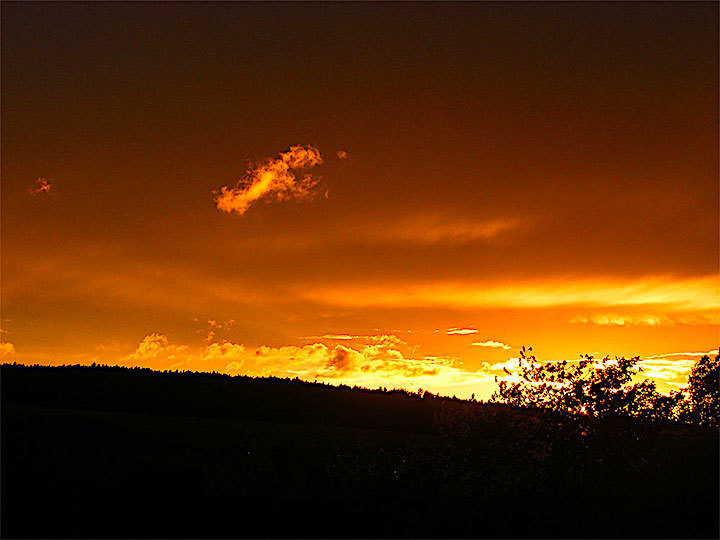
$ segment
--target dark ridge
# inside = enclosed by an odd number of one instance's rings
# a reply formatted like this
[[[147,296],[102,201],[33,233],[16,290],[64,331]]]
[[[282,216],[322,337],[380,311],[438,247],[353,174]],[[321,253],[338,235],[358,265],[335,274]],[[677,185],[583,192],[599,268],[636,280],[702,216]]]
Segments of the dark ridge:
[[[647,423],[622,417],[583,423],[543,412],[408,392],[339,387],[288,379],[235,377],[217,374],[173,373],[110,367],[30,367],[4,364],[0,369],[2,400],[2,533],[3,538],[236,538],[240,537],[583,538],[718,538],[718,431],[670,422]]]

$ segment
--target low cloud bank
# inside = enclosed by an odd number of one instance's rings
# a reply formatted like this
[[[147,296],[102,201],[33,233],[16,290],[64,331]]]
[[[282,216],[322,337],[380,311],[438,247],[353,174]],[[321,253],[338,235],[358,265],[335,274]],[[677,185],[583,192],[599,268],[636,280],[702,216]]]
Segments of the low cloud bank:
[[[163,334],[149,334],[138,345],[136,351],[121,358],[121,365],[148,367],[161,370],[215,371],[234,375],[292,377],[298,377],[304,380],[347,384],[375,388],[379,387],[414,389],[421,387],[437,392],[446,389],[445,393],[456,387],[490,382],[491,378],[486,365],[479,371],[466,371],[456,359],[447,357],[414,357],[408,345],[394,335],[361,336],[366,343],[350,347],[343,344],[327,344],[318,342],[300,346],[290,345],[276,347],[264,346],[248,348],[241,344],[228,341],[217,341],[206,345],[191,353],[186,345],[173,345]]]

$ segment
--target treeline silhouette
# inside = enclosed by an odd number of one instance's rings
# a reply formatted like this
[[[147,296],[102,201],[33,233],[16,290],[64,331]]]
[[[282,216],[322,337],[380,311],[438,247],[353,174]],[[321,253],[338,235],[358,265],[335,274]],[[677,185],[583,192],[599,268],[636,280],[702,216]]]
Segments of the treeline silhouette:
[[[582,355],[580,360],[575,362],[562,361],[540,363],[532,353],[532,346],[528,350],[523,346],[518,359],[518,373],[515,381],[495,380],[499,387],[491,397],[491,402],[538,409],[544,409],[575,418],[602,418],[612,416],[622,416],[652,421],[663,420],[675,420],[709,427],[718,428],[720,417],[720,355],[703,355],[697,360],[689,373],[685,391],[675,390],[666,395],[659,392],[655,381],[647,378],[639,382],[633,382],[635,376],[642,372],[639,356],[631,358],[620,357],[596,359],[590,355]]]
[[[590,537],[701,538],[718,536],[718,430],[674,421],[617,417],[577,418],[545,408],[524,408],[439,397],[426,392],[338,387],[295,379],[232,377],[226,375],[99,366],[31,367],[4,364],[0,369],[2,401],[2,537],[236,538],[241,537]]]

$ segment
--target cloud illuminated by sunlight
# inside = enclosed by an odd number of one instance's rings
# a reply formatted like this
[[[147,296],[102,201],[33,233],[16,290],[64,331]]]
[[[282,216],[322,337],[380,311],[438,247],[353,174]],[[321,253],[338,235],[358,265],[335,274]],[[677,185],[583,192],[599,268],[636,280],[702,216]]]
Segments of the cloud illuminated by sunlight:
[[[600,326],[670,326],[680,324],[695,326],[710,325],[715,325],[720,324],[720,314],[713,311],[708,312],[683,314],[631,314],[627,315],[617,314],[609,314],[579,315],[572,318],[569,322],[575,324],[592,324]]]
[[[509,345],[497,341],[491,340],[483,342],[473,342],[472,345],[474,346],[490,348],[501,348],[505,350],[512,349]]]
[[[662,379],[666,381],[673,381],[678,383],[685,382],[695,362],[693,359],[677,359],[673,360],[663,359],[656,359],[652,360],[646,359],[637,364],[642,368],[643,375],[654,379]]]
[[[36,181],[37,187],[35,188],[30,188],[29,192],[32,194],[45,193],[49,192],[52,188],[52,184],[48,182],[47,178],[38,177]]]
[[[446,331],[447,336],[448,335],[463,335],[474,334],[478,332],[478,330],[471,328],[451,328]]]
[[[706,352],[677,352],[662,354],[647,356],[644,358],[649,359],[667,358],[676,357],[693,357],[712,356],[718,354],[718,350],[717,349]]]
[[[241,344],[228,341],[210,343],[192,352],[187,345],[171,345],[165,335],[149,334],[140,342],[136,351],[122,357],[121,365],[145,367],[162,370],[187,370],[255,376],[299,377],[304,380],[349,384],[375,388],[379,386],[414,390],[420,387],[436,392],[470,394],[478,391],[477,385],[492,380],[486,366],[476,372],[463,369],[457,359],[437,356],[413,357],[404,342],[393,335],[364,336],[368,344],[352,347],[340,344],[330,345],[318,342],[301,346],[287,345],[277,347],[263,346],[248,348]]]
[[[637,279],[577,279],[530,281],[503,284],[491,283],[433,283],[414,285],[321,287],[305,289],[299,293],[307,299],[334,305],[356,307],[390,307],[503,308],[534,308],[564,306],[657,306],[669,310],[698,310],[717,311],[720,288],[716,276],[693,278],[676,278],[651,276]]]
[[[13,343],[9,342],[0,342],[0,357],[13,356],[16,352],[15,347]]]
[[[458,219],[451,216],[439,214],[433,214],[419,215],[415,214],[400,221],[369,231],[368,235],[375,241],[398,241],[427,244],[446,243],[461,244],[476,241],[488,242],[502,234],[529,225],[519,219],[507,217],[480,221]]]
[[[674,388],[683,388],[687,386],[687,379],[698,357],[717,355],[719,350],[704,352],[687,352],[671,353],[647,356],[639,360],[637,364],[638,372],[633,379],[638,382],[646,378],[653,379],[658,385],[659,391],[667,393]],[[519,374],[521,359],[517,358],[510,358],[506,361],[493,364],[489,366],[489,371],[498,373],[497,377],[498,381],[520,382]],[[596,368],[601,368],[604,364],[596,360],[594,364]],[[578,363],[579,359],[566,360],[567,363]],[[554,363],[559,362],[550,362],[536,361],[541,364]],[[610,359],[608,363],[613,364],[616,360]]]
[[[187,345],[175,345],[169,344],[166,336],[159,334],[149,334],[139,343],[137,349],[132,353],[124,356],[121,360],[122,364],[131,367],[147,367],[160,370],[164,369],[168,369],[171,362],[187,351]]]
[[[357,348],[341,345],[330,346],[320,343],[316,343],[303,346],[261,347],[226,365],[225,372],[265,376],[296,376],[305,380],[317,380],[369,387],[381,386],[414,389],[420,386],[437,392],[459,384],[463,385],[490,381],[489,375],[481,371],[469,371],[462,369],[455,359],[443,357],[412,358],[386,341]]]
[[[311,145],[295,145],[285,152],[280,153],[278,158],[268,159],[249,169],[235,187],[222,186],[216,194],[215,200],[217,208],[223,212],[243,214],[253,202],[265,197],[274,197],[279,200],[284,200],[292,198],[301,198],[309,196],[319,180],[315,175],[303,173],[305,169],[321,164],[323,160],[318,149]]]

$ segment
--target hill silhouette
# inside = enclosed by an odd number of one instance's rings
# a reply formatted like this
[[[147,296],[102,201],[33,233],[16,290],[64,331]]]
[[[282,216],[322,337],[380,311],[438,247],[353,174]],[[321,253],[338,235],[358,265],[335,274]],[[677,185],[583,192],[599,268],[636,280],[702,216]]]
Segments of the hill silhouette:
[[[235,377],[203,373],[172,373],[110,367],[51,367],[4,365],[0,368],[2,391],[2,537],[162,537],[185,538],[290,537],[574,537],[708,538],[718,536],[718,431],[671,422],[645,422],[621,417],[581,423],[546,412],[405,392],[339,387],[288,379]]]

